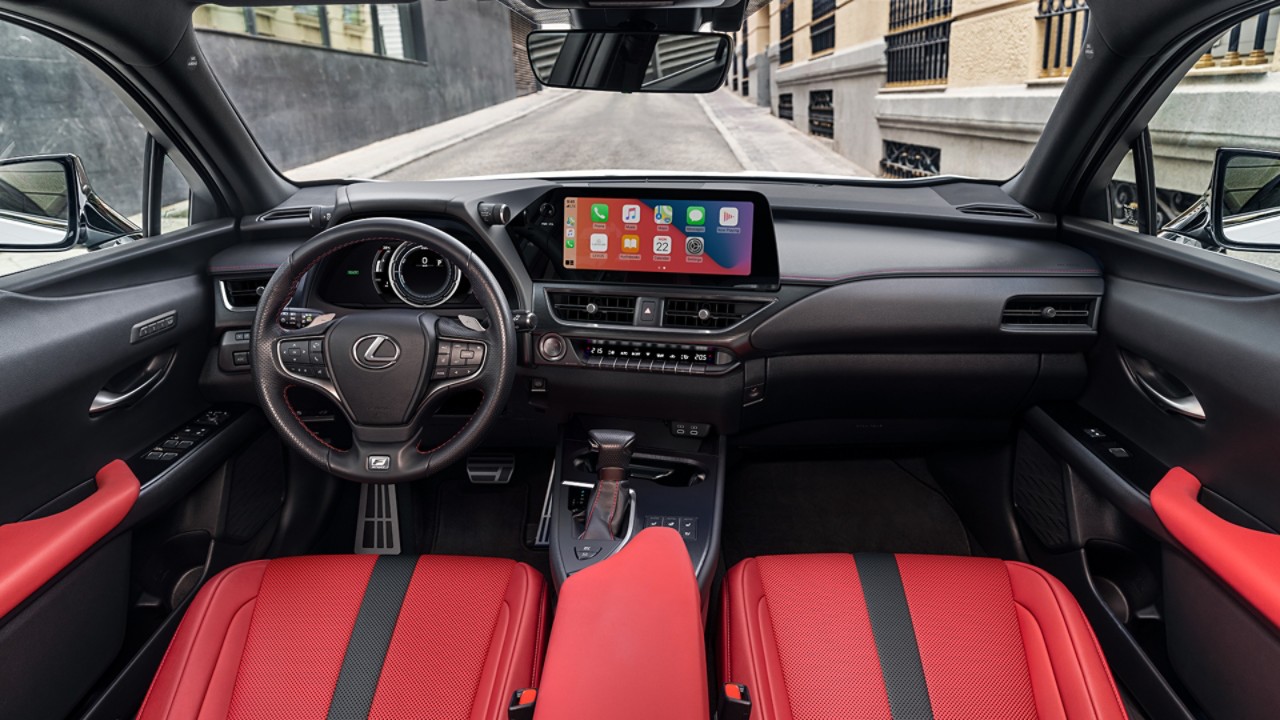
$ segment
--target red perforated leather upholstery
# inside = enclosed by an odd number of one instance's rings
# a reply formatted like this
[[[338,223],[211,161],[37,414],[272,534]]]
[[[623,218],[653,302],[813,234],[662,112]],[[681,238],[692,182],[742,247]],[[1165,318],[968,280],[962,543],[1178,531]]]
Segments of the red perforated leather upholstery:
[[[315,556],[253,562],[234,567],[211,579],[195,598],[173,640],[139,714],[140,719],[271,718],[276,720],[326,718],[375,564],[375,556]],[[542,576],[526,565],[509,560],[425,555],[417,560],[402,599],[391,606],[399,612],[386,621],[390,630],[368,715],[372,718],[416,718],[505,720],[508,701],[515,690],[536,685],[543,639],[546,601]]]
[[[724,586],[724,618],[719,654],[724,681],[746,684],[753,698],[752,720],[892,719],[889,684],[896,686],[900,703],[909,684],[901,665],[884,664],[887,642],[919,652],[916,673],[924,672],[918,700],[928,705],[935,720],[998,718],[1002,720],[1124,720],[1125,710],[1094,636],[1076,601],[1059,581],[1031,565],[990,559],[911,555],[892,556],[901,584],[896,597],[905,599],[899,624],[887,623],[885,609],[895,596],[877,585],[883,578],[859,577],[860,564],[852,554],[825,554],[763,557],[745,560],[729,571]]]

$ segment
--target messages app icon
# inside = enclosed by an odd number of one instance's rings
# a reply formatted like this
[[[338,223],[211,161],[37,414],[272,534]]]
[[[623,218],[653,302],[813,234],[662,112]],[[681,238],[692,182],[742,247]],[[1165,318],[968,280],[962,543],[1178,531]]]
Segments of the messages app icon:
[[[596,203],[591,205],[590,211],[590,215],[592,222],[599,223],[607,222],[609,217],[609,205],[602,203]]]
[[[661,225],[670,225],[673,219],[673,209],[671,205],[657,205],[654,209],[654,223]]]
[[[700,226],[705,224],[706,218],[705,208],[701,206],[690,206],[686,212],[686,225]]]

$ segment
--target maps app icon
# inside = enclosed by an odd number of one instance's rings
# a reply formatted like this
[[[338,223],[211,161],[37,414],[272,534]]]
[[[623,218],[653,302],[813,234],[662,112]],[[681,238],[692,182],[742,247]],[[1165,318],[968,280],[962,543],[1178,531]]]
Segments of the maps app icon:
[[[673,209],[671,205],[657,205],[654,209],[654,223],[661,225],[666,225],[671,224],[673,217]]]

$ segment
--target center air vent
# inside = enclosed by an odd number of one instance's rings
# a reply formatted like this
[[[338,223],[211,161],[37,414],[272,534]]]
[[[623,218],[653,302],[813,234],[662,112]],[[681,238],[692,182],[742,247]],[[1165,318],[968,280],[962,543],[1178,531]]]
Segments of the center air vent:
[[[229,308],[237,310],[250,310],[255,308],[271,276],[266,275],[262,276],[221,280],[223,290],[224,300]]]
[[[675,328],[720,329],[731,327],[762,308],[764,303],[737,301],[720,301],[670,298],[665,301],[661,326]]]
[[[1094,314],[1097,298],[1059,297],[1057,298],[1013,298],[1006,303],[1001,320],[1003,326],[1032,329],[1037,328],[1085,329],[1092,329],[1094,325]]]
[[[627,296],[569,293],[551,293],[549,297],[553,311],[560,320],[568,322],[584,322],[604,324],[634,325],[637,300],[636,296]]]

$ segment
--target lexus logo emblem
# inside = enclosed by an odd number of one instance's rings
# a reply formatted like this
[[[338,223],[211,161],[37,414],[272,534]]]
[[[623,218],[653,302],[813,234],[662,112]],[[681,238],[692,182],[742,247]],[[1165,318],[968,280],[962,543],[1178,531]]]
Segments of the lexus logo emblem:
[[[360,338],[353,344],[353,357],[355,362],[362,367],[372,370],[380,370],[389,368],[397,362],[400,356],[401,350],[397,343],[388,336],[380,334],[371,334]]]

